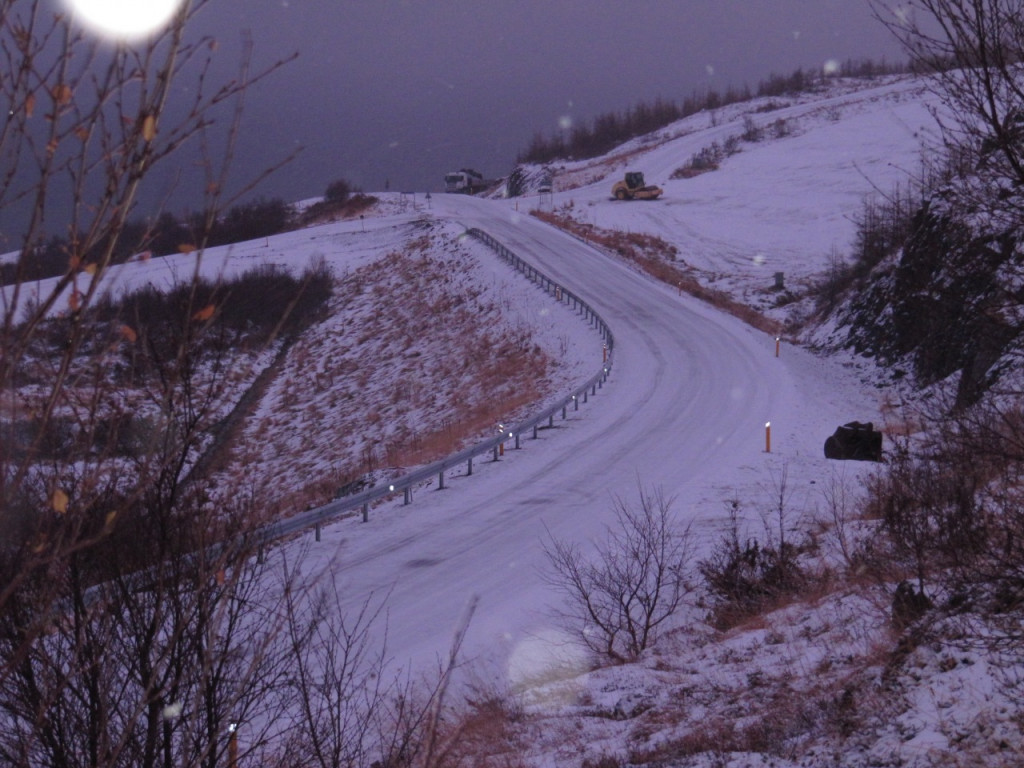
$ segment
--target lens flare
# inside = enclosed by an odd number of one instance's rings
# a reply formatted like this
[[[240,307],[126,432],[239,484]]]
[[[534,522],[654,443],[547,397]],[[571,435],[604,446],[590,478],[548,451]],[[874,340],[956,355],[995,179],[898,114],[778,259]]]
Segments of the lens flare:
[[[65,4],[75,20],[95,33],[99,35],[117,40],[135,40],[152,34],[168,23],[181,6],[183,0],[66,0]]]

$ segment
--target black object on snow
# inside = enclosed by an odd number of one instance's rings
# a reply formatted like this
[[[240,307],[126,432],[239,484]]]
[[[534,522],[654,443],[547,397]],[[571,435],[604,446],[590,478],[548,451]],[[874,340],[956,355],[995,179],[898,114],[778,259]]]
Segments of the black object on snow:
[[[824,454],[826,458],[844,460],[881,461],[882,455],[882,433],[875,430],[871,422],[863,423],[854,421],[838,427],[834,433],[826,439],[824,446]]]

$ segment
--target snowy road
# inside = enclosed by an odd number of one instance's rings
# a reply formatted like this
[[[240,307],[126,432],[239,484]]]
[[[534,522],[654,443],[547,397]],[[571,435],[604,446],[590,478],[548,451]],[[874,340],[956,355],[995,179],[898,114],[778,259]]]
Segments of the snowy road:
[[[464,658],[485,661],[515,679],[540,675],[553,654],[564,653],[547,609],[555,594],[542,582],[543,542],[549,536],[586,541],[600,536],[612,513],[611,497],[633,498],[638,481],[677,497],[675,512],[706,530],[708,512],[722,506],[708,495],[735,482],[739,472],[750,479],[765,471],[765,462],[800,459],[818,465],[823,425],[807,425],[834,408],[836,422],[864,413],[844,410],[852,395],[818,386],[828,378],[820,362],[793,348],[776,359],[773,339],[641,275],[572,238],[514,210],[508,203],[439,195],[430,214],[484,229],[525,259],[588,300],[610,325],[616,337],[615,367],[609,383],[586,405],[518,451],[507,451],[499,464],[477,463],[472,478],[454,478],[445,490],[423,489],[406,508],[399,499],[376,509],[368,523],[342,522],[324,529],[322,542],[309,544],[312,563],[331,562],[335,578],[354,608],[369,594],[387,598],[388,647],[396,662],[423,668],[445,653],[453,631],[471,598],[480,600],[467,636]],[[774,454],[764,454],[764,424],[772,420]],[[594,334],[594,370],[601,364],[600,339]]]

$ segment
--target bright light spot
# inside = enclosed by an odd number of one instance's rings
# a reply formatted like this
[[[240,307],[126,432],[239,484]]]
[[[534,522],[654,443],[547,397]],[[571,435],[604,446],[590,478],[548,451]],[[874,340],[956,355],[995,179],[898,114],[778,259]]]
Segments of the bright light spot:
[[[512,684],[527,683],[534,685],[557,679],[563,679],[580,675],[588,670],[588,659],[585,651],[569,637],[554,630],[549,630],[525,639],[513,649],[508,662],[508,678]]]
[[[760,266],[764,265],[767,261],[767,257],[763,254],[759,253],[754,256],[752,260],[755,265]]]
[[[770,422],[766,422],[765,426],[766,428],[770,428]]]
[[[168,705],[163,708],[161,715],[166,720],[174,719],[180,715],[182,710],[182,705],[180,702]]]
[[[826,76],[830,76],[837,75],[840,71],[840,62],[835,59],[828,59],[823,66],[823,71]]]
[[[233,722],[229,723],[228,728],[229,733],[234,733],[237,729],[238,725],[236,722]]]
[[[157,31],[168,23],[181,6],[183,0],[65,0],[70,11],[77,20],[98,34],[120,40],[132,40],[145,37]]]
[[[389,491],[392,492],[395,490],[395,486],[392,484],[390,485],[389,486]]]
[[[567,130],[571,128],[573,123],[571,115],[564,115],[559,118],[558,123],[559,127],[564,130]]]

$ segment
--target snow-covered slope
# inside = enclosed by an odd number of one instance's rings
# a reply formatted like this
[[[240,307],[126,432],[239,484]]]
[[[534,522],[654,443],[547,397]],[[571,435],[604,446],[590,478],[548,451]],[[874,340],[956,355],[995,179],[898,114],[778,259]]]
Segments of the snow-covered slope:
[[[774,274],[782,271],[786,285],[801,291],[825,273],[831,261],[849,254],[855,232],[854,219],[866,196],[889,194],[896,185],[919,171],[921,158],[939,138],[931,111],[935,101],[922,80],[899,78],[883,82],[843,81],[820,93],[790,98],[763,98],[688,117],[645,139],[639,139],[604,158],[553,166],[556,209],[571,204],[574,218],[604,228],[657,235],[678,248],[680,260],[695,271],[701,282],[731,293],[772,314]],[[651,203],[611,201],[611,186],[628,170],[643,171],[647,182],[662,186],[665,195]],[[697,153],[715,144],[721,147],[732,137],[739,151],[721,161],[719,169],[682,180],[670,177]],[[744,134],[761,137],[754,142],[743,138]],[[537,206],[540,199],[534,196],[527,205]]]
[[[836,425],[853,419],[880,420],[886,394],[862,384],[851,361],[823,360],[787,344],[776,359],[774,339],[661,284],[528,216],[540,199],[487,200],[437,195],[425,215],[482,228],[590,301],[617,333],[616,364],[610,385],[555,432],[464,480],[455,479],[444,492],[422,492],[410,508],[398,501],[377,511],[368,525],[337,524],[312,548],[356,602],[371,591],[390,594],[390,642],[395,657],[422,665],[444,650],[463,606],[475,596],[480,602],[467,642],[469,653],[512,675],[544,665],[543,655],[558,649],[535,641],[558,631],[544,611],[552,596],[537,570],[543,566],[542,542],[550,534],[585,541],[599,535],[610,518],[612,496],[628,497],[640,482],[676,497],[676,510],[708,535],[721,527],[724,500],[738,494],[754,500],[786,466],[800,508],[812,511],[833,468],[821,455],[821,443]],[[844,248],[853,234],[851,220],[864,196],[895,181],[903,168],[913,168],[929,119],[919,83],[896,82],[795,103],[766,116],[791,122],[790,134],[744,146],[717,171],[691,180],[668,181],[661,177],[708,143],[740,131],[747,111],[759,116],[758,105],[737,106],[715,117],[699,115],[665,130],[675,137],[632,156],[630,163],[666,188],[665,198],[653,203],[620,203],[609,199],[610,183],[623,169],[609,169],[605,181],[554,193],[554,207],[568,206],[603,227],[656,232],[676,244],[682,255],[742,298],[771,284],[774,270],[808,279],[825,267],[832,247]],[[765,453],[765,423],[772,422],[772,453]]]
[[[774,339],[647,277],[612,256],[530,218],[541,198],[498,201],[445,196],[435,199],[428,215],[482,228],[589,300],[608,322],[617,336],[614,376],[589,405],[535,442],[466,477],[452,477],[444,491],[424,488],[412,506],[382,505],[366,525],[345,521],[328,529],[319,543],[304,542],[310,571],[338,581],[354,609],[369,595],[387,595],[389,648],[396,660],[422,670],[443,652],[467,604],[476,606],[463,654],[474,675],[496,678],[500,687],[530,683],[526,722],[493,754],[539,767],[586,759],[591,765],[676,755],[672,765],[933,765],[954,755],[1021,754],[1006,715],[1013,703],[987,661],[938,644],[904,655],[894,654],[885,599],[843,592],[788,609],[723,638],[699,625],[704,613],[696,607],[680,619],[690,629],[673,635],[638,666],[591,672],[549,610],[558,598],[545,583],[543,545],[554,538],[590,545],[611,521],[612,500],[634,496],[638,485],[662,487],[680,518],[693,524],[705,553],[724,529],[727,505],[747,510],[746,533],[762,533],[761,513],[777,505],[783,485],[788,524],[818,530],[826,558],[837,557],[835,522],[827,519],[838,488],[853,495],[871,466],[830,464],[821,456],[821,443],[837,424],[853,419],[883,421],[893,393],[872,384],[870,364],[849,358],[825,360],[785,343],[776,358]],[[799,290],[814,282],[850,245],[863,196],[885,192],[915,170],[933,132],[927,92],[912,80],[846,88],[783,105],[746,104],[689,119],[627,149],[628,164],[613,157],[559,168],[551,207],[602,228],[656,234],[673,244],[700,280],[780,319],[771,291],[776,271]],[[752,121],[765,127],[762,138],[725,159],[718,170],[689,179],[666,178],[700,149],[745,131]],[[610,183],[629,167],[666,189],[655,203],[611,201]],[[672,715],[680,700],[695,702],[696,711]],[[765,426],[772,422],[771,452],[766,451]],[[542,684],[569,675],[569,683]]]

